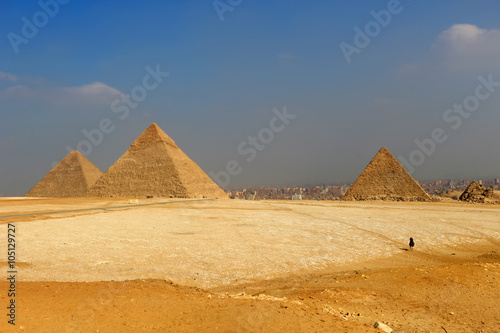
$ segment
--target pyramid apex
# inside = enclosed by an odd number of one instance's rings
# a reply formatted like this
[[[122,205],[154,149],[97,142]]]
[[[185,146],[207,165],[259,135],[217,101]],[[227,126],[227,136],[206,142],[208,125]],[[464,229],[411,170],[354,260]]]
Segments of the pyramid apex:
[[[82,153],[77,150],[73,150],[66,155],[61,162],[72,163],[82,163],[89,160],[82,154]]]
[[[394,157],[390,151],[385,147],[381,147],[383,148],[380,148],[378,152],[377,152],[373,158],[374,160],[381,159],[385,159],[389,158],[390,159],[394,158]]]
[[[61,164],[68,163],[75,163],[85,157],[77,150],[72,150],[53,168],[55,168]]]
[[[69,152],[67,156],[83,157],[85,156],[80,152],[78,150],[74,150],[70,152],[70,154]]]
[[[175,143],[156,123],[152,123],[132,144],[132,146],[139,146],[145,144],[151,144],[155,142],[163,142],[175,147],[177,147]]]

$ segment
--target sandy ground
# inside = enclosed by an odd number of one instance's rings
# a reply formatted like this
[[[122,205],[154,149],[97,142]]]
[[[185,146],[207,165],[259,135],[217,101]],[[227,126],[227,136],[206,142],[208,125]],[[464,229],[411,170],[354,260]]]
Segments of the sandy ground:
[[[16,222],[18,268],[18,306],[16,330],[30,332],[140,332],[144,331],[291,332],[369,332],[374,321],[383,321],[406,332],[500,332],[500,206],[444,203],[367,203],[214,200],[210,201],[182,202],[160,205],[1,219],[0,223]],[[32,200],[0,200],[0,216],[22,213],[122,205],[129,200],[117,198],[112,200],[92,199]],[[417,241],[415,251],[406,251],[410,235]],[[6,224],[0,239],[0,248],[6,248]],[[0,297],[0,306],[5,309],[8,299],[4,291]],[[8,291],[7,283],[2,282],[0,289]],[[9,328],[4,318],[0,326]]]

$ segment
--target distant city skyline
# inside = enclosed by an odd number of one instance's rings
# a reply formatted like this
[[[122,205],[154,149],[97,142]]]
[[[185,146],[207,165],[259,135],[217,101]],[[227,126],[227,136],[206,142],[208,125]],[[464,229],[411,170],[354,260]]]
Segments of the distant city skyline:
[[[0,74],[0,196],[22,196],[73,149],[77,149],[104,172],[123,154],[134,140],[152,123],[157,123],[193,161],[212,177],[230,175],[224,188],[310,184],[353,183],[381,147],[386,147],[418,181],[446,179],[494,179],[500,177],[500,25],[498,18],[500,3],[485,0],[467,1],[346,1],[314,3],[299,1],[251,2],[143,2],[43,0],[1,3]]]
[[[258,200],[339,200],[347,191],[351,184],[326,185],[287,186],[265,187],[247,187],[227,189],[230,198],[235,199]],[[462,192],[471,184],[473,180],[466,179],[460,180],[446,180],[422,181],[418,183],[424,190],[424,191],[432,196],[439,196],[448,191],[455,191]],[[500,190],[500,178],[484,180],[478,180],[478,183],[494,190]]]

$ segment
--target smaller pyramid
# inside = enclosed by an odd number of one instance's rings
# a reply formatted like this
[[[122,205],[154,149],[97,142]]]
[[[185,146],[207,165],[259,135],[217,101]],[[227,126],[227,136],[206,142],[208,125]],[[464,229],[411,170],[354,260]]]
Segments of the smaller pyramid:
[[[475,203],[484,203],[488,201],[495,201],[500,199],[497,194],[495,194],[493,189],[485,187],[477,182],[478,181],[473,181],[466,189],[459,198],[460,201],[463,201]]]
[[[342,200],[380,200],[403,201],[432,201],[431,197],[423,190],[420,186],[384,146],[379,151],[354,183],[345,194]]]
[[[84,197],[92,185],[102,176],[103,172],[93,164],[84,156],[79,151],[72,151],[62,160],[41,180],[24,196],[29,197]]]

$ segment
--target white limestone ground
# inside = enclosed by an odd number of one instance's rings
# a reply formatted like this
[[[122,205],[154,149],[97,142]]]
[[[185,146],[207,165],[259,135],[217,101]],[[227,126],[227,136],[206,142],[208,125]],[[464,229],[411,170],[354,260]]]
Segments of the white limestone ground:
[[[482,242],[500,242],[500,206],[463,204],[371,202],[293,202],[220,200],[177,203],[166,205],[139,207],[124,210],[100,211],[90,214],[30,221],[16,223],[17,251],[18,260],[24,263],[19,268],[18,279],[25,281],[99,281],[156,278],[207,288],[232,283],[241,283],[256,279],[271,278],[285,274],[389,256],[399,252],[406,247],[410,236],[416,240],[416,251],[428,253],[451,252],[451,247]],[[0,249],[6,249],[6,224],[1,228]]]

